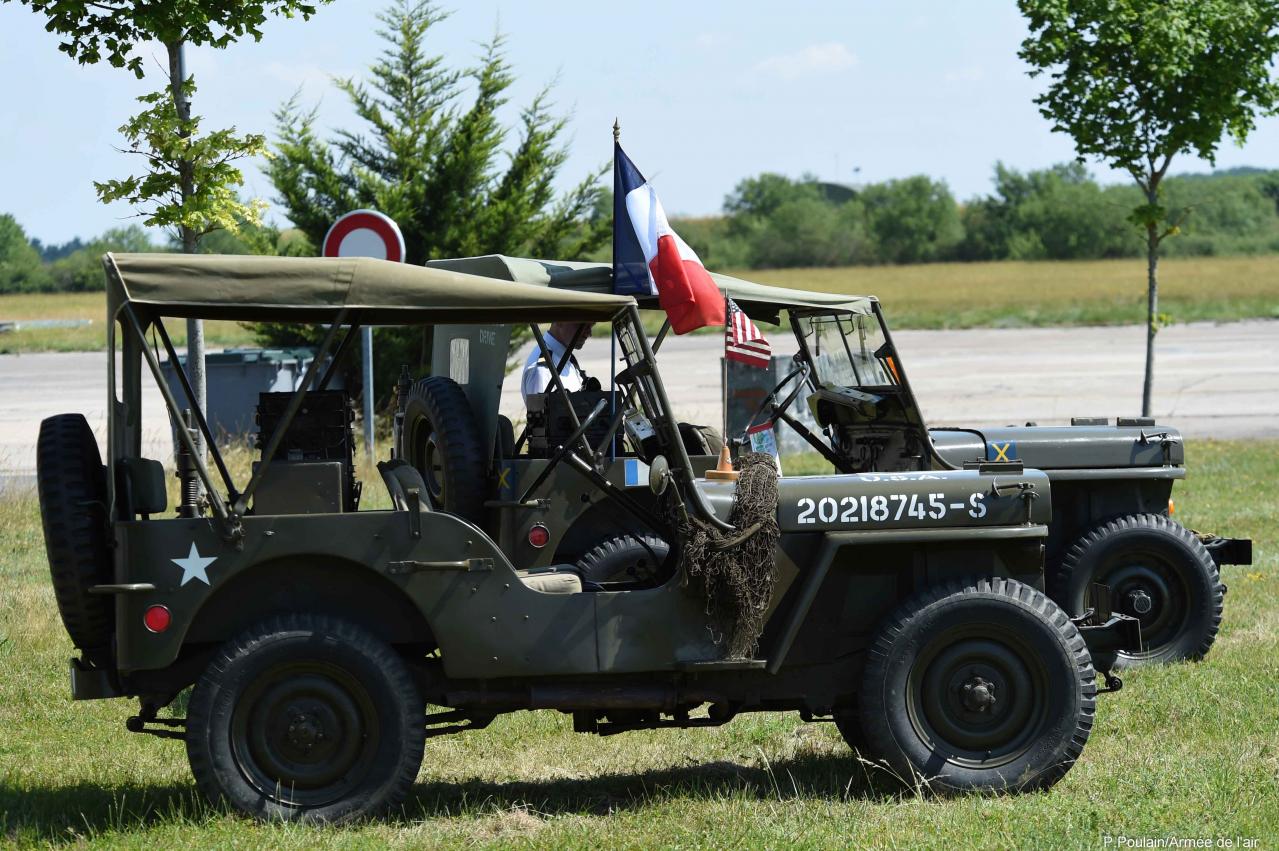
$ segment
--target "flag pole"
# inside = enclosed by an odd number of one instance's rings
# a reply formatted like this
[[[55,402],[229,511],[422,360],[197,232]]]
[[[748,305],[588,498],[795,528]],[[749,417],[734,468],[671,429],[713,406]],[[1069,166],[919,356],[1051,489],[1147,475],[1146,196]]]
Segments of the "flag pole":
[[[617,338],[614,330],[610,325],[610,385],[609,389],[610,405],[610,422],[616,418],[616,348]],[[613,127],[614,149],[614,170],[616,173],[616,150],[620,142],[620,124],[616,115]],[[617,440],[610,436],[609,457],[610,464],[616,459],[616,448]],[[613,279],[613,289],[616,290],[616,262],[614,257],[612,273]],[[616,219],[614,216],[613,227],[613,239],[616,240]]]
[[[726,290],[721,291],[725,301],[724,313],[726,326],[723,342],[725,350],[721,358],[722,413],[723,431],[723,442],[725,446],[729,446],[728,410],[728,372],[727,345],[729,325],[732,321],[731,311],[729,305]]]

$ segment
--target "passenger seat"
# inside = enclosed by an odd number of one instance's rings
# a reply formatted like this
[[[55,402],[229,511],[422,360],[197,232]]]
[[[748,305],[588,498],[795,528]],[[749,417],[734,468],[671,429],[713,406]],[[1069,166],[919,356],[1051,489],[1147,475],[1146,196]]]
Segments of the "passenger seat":
[[[542,593],[551,594],[574,594],[583,592],[582,580],[571,565],[557,565],[555,566],[516,571],[525,586]]]

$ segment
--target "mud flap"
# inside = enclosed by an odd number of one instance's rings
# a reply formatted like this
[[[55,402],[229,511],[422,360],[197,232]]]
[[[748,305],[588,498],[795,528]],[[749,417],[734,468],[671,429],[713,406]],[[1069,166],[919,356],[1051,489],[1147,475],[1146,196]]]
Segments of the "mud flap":
[[[115,671],[93,667],[76,658],[71,658],[69,662],[72,699],[77,700],[107,699],[124,696],[125,692],[121,687]]]
[[[1095,670],[1104,678],[1106,685],[1099,693],[1118,691],[1122,686],[1122,681],[1111,672],[1121,651],[1139,651],[1141,647],[1141,637],[1140,622],[1134,617],[1113,612],[1111,608],[1111,595],[1109,586],[1092,584],[1089,595],[1094,605],[1082,615],[1072,619],[1087,644]]]

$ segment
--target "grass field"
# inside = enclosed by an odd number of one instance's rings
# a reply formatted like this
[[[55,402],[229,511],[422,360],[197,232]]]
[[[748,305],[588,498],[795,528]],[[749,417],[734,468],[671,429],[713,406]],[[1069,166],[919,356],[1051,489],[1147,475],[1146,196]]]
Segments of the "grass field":
[[[0,840],[17,845],[99,844],[129,847],[426,847],[483,844],[553,847],[1053,847],[1105,847],[1104,836],[1229,839],[1236,847],[1273,847],[1279,840],[1279,554],[1274,541],[1274,519],[1279,512],[1279,441],[1235,443],[1197,442],[1188,447],[1192,476],[1176,488],[1178,518],[1192,527],[1254,538],[1258,564],[1224,570],[1230,588],[1222,632],[1206,662],[1130,673],[1123,691],[1100,699],[1096,728],[1080,762],[1054,790],[1034,795],[937,800],[902,793],[852,756],[830,725],[803,725],[795,715],[768,714],[742,717],[720,730],[643,732],[603,739],[573,733],[568,717],[544,711],[503,717],[483,732],[431,741],[413,796],[394,820],[336,829],[260,825],[207,809],[196,798],[181,743],[125,734],[123,722],[134,708],[122,701],[72,703],[67,696],[66,660],[72,653],[53,606],[35,501],[21,495],[0,500],[0,551],[7,553],[0,585]]]
[[[892,328],[941,328],[1132,324],[1146,321],[1145,262],[1134,260],[1109,261],[956,263],[925,265],[758,271],[743,275],[749,279],[785,287],[876,295],[884,304]],[[1279,318],[1279,255],[1253,257],[1182,258],[1160,261],[1160,310],[1177,322],[1230,320],[1257,317]]]
[[[0,354],[45,351],[87,351],[104,349],[106,344],[105,318],[106,306],[104,293],[69,293],[65,294],[29,294],[0,296],[0,320],[69,319],[90,320],[92,324],[77,328],[35,328],[0,334]],[[213,348],[255,345],[253,335],[237,322],[213,321],[205,323],[206,345]],[[175,346],[184,346],[186,339],[185,321],[171,320],[165,323]]]
[[[1065,262],[1011,262],[745,271],[732,273],[750,280],[794,288],[875,295],[884,302],[892,328],[942,328],[1128,324],[1145,321],[1144,263],[1134,260]],[[1161,310],[1177,322],[1279,317],[1279,254],[1270,256],[1164,260],[1161,264]],[[92,319],[94,324],[80,329],[33,329],[0,335],[0,352],[93,350],[105,346],[104,301],[102,294],[0,296],[0,319]],[[209,347],[253,345],[252,335],[235,322],[209,322],[205,331]],[[176,345],[185,340],[184,322],[167,322]]]

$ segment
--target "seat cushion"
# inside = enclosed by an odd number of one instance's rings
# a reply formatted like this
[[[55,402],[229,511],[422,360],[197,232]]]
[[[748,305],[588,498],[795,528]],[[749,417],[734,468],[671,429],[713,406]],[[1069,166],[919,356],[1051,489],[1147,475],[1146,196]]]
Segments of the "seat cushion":
[[[581,593],[583,589],[580,577],[575,573],[568,571],[560,571],[554,568],[544,568],[534,571],[517,571],[519,576],[524,585],[538,592],[550,594],[568,594]]]

